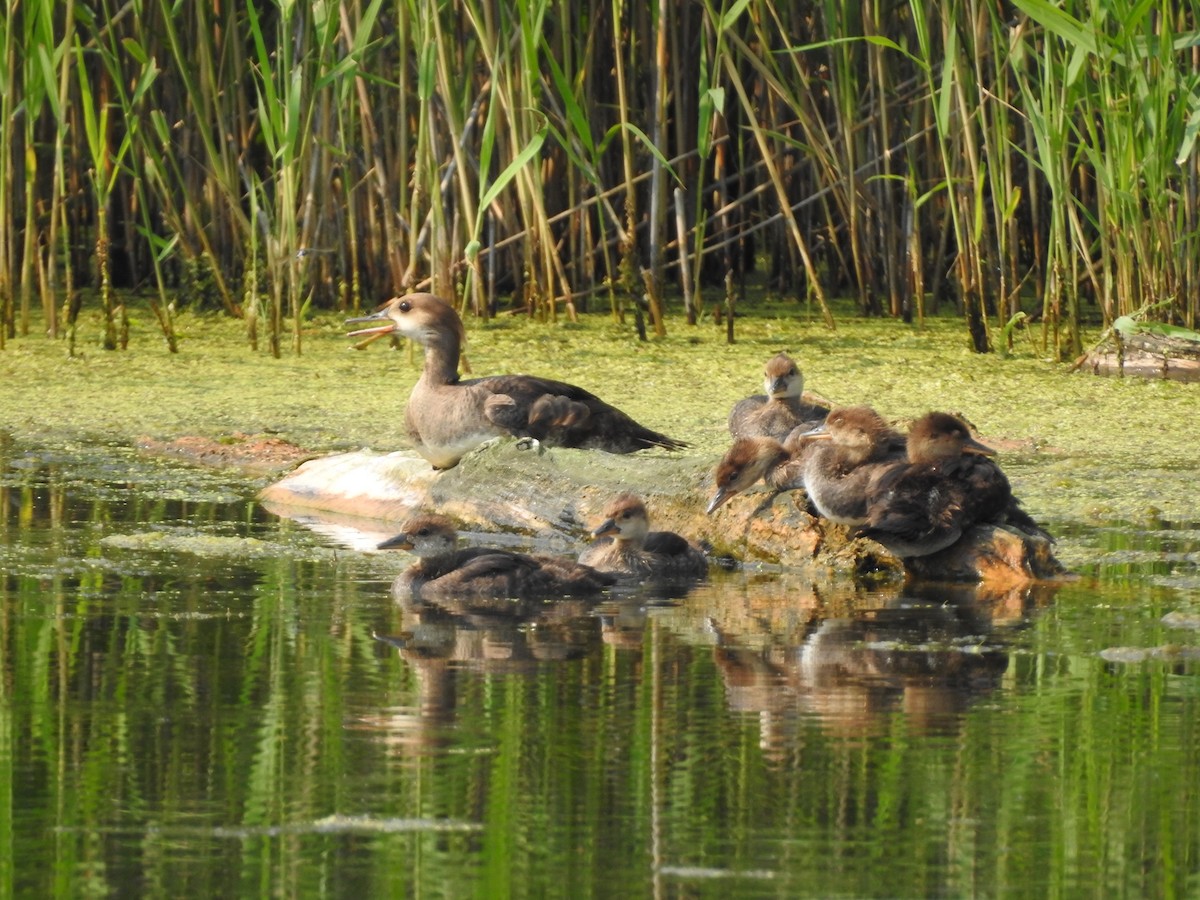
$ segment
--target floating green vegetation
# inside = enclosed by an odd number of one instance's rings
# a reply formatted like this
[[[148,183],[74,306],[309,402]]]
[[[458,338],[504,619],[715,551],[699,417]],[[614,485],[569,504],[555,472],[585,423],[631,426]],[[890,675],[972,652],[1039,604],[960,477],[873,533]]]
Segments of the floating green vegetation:
[[[467,356],[472,373],[533,372],[580,384],[619,405],[641,421],[693,444],[687,455],[712,459],[727,446],[726,413],[738,398],[761,391],[762,365],[782,349],[798,358],[809,389],[838,404],[868,403],[899,422],[934,408],[961,414],[999,448],[1024,504],[1036,515],[1057,518],[1191,517],[1195,474],[1194,434],[1195,386],[1168,381],[1091,377],[1041,357],[1019,334],[1009,358],[971,353],[957,318],[928,318],[924,328],[840,314],[835,332],[795,304],[763,306],[737,320],[737,344],[726,344],[724,328],[708,320],[689,327],[679,315],[663,338],[640,343],[631,324],[617,326],[607,314],[583,315],[577,323],[548,325],[517,315],[468,324]],[[305,354],[278,359],[250,351],[238,338],[243,324],[218,315],[179,315],[180,354],[161,350],[150,314],[131,308],[131,349],[118,355],[98,350],[104,326],[97,314],[80,318],[77,348],[96,347],[69,359],[62,343],[38,338],[15,338],[0,357],[0,430],[27,443],[100,442],[130,446],[143,434],[162,439],[188,435],[272,434],[320,454],[366,447],[383,450],[404,448],[403,410],[409,390],[419,374],[421,357],[414,347],[390,351],[382,341],[359,353],[350,348],[340,317],[318,317],[305,324]]]

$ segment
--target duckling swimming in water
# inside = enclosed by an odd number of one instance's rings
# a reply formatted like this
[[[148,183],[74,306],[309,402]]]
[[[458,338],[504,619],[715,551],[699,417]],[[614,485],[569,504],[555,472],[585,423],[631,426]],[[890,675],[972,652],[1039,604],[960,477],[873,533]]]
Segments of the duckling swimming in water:
[[[1001,468],[991,458],[995,451],[974,439],[965,423],[947,413],[931,412],[912,424],[907,437],[907,464],[895,468],[876,484],[869,501],[867,524],[862,533],[879,542],[901,558],[931,555],[957,542],[965,530],[977,523],[1011,524],[1022,530],[1052,540],[1020,507]]]
[[[868,498],[881,478],[897,466],[905,462],[904,437],[889,426],[881,416],[868,406],[834,408],[821,427],[805,435],[821,442],[804,455],[803,482],[810,500],[824,518],[839,524],[858,525],[867,523]]]
[[[670,531],[650,531],[648,517],[643,501],[633,494],[623,493],[608,504],[604,511],[605,520],[591,533],[598,540],[579,556],[579,562],[601,571],[619,575],[658,579],[698,579],[707,576],[709,562],[703,552],[682,536]]]
[[[461,318],[451,305],[432,294],[414,294],[392,299],[373,315],[346,320],[350,323],[383,323],[349,333],[353,335],[399,333],[425,346],[423,372],[410,394],[405,414],[406,430],[417,451],[437,469],[452,468],[469,452],[492,438],[508,435],[534,439],[551,446],[598,449],[614,453],[628,453],[647,448],[682,449],[686,444],[640,425],[629,416],[580,387],[529,375],[500,375],[464,380],[458,374],[459,354],[465,334]]]
[[[378,549],[405,549],[417,556],[418,560],[396,578],[392,592],[399,597],[434,600],[463,595],[516,598],[586,597],[594,595],[615,582],[615,577],[571,560],[542,555],[530,555],[504,549],[477,547],[459,548],[456,528],[450,520],[441,515],[420,515],[403,522],[401,533],[379,544]]]
[[[727,427],[734,438],[769,437],[782,442],[790,432],[798,428],[808,431],[818,426],[830,411],[826,406],[804,402],[803,397],[803,375],[794,360],[782,351],[767,362],[764,368],[764,395],[755,395],[738,401],[731,410]]]

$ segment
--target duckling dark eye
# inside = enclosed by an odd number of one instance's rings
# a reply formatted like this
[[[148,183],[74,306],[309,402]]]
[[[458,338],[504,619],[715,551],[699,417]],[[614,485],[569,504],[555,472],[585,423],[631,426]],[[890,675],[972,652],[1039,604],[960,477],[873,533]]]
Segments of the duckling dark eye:
[[[398,307],[399,311],[405,313],[411,311],[412,307],[411,303],[408,301],[402,301]]]
[[[428,528],[422,528],[417,531],[417,536],[426,536],[430,533]]]

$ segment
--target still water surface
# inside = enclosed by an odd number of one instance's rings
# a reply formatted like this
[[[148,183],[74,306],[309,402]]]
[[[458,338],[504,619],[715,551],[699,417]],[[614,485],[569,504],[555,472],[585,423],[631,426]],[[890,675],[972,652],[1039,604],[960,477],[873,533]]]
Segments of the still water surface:
[[[497,610],[398,606],[388,590],[405,557],[354,549],[373,537],[318,532],[260,509],[249,482],[197,470],[153,468],[122,453],[52,453],[0,447],[0,896],[664,896],[669,897],[1200,896],[1200,523],[1050,523],[1080,580],[1035,591],[987,594],[965,589],[872,589],[778,574],[728,573],[682,597],[628,596],[604,602]]]

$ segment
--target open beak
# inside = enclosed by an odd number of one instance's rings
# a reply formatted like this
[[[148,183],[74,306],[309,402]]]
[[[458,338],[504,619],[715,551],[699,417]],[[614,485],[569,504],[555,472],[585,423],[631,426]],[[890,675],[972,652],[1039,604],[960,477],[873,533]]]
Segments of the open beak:
[[[344,324],[379,323],[369,327],[348,332],[347,336],[378,335],[386,334],[395,330],[395,324],[388,315],[386,308],[367,316],[347,318]]]

